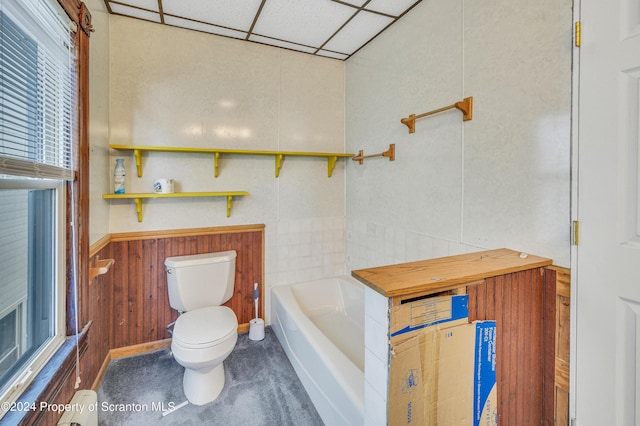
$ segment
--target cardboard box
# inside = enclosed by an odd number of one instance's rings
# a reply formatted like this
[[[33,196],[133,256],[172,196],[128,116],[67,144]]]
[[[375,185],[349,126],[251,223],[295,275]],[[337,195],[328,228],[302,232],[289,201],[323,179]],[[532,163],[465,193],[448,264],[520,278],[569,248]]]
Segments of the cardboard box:
[[[495,321],[484,321],[451,326],[451,321],[421,329],[422,332],[392,347],[389,383],[388,425],[461,425],[488,426],[497,424],[497,404],[495,348]]]
[[[474,405],[473,409],[474,417],[474,421],[473,425],[484,426],[496,425],[498,421],[496,368],[496,325],[495,321],[480,321],[471,324],[476,326],[474,368]]]
[[[428,297],[411,302],[392,307],[391,312],[391,323],[390,330],[391,344],[394,345],[423,332],[426,328],[438,325],[441,328],[468,323],[468,295],[447,295],[449,296]]]

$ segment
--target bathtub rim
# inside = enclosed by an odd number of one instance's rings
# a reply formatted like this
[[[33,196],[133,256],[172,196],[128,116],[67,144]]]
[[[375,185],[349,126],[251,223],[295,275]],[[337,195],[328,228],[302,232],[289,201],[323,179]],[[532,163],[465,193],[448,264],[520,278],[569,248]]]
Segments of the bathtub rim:
[[[288,314],[301,319],[296,325],[316,354],[322,354],[321,358],[327,369],[334,371],[340,370],[343,374],[337,374],[331,375],[349,399],[349,404],[357,409],[359,417],[364,420],[364,370],[360,368],[350,359],[312,322],[299,305],[292,290],[293,286],[301,286],[308,283],[318,283],[324,281],[331,281],[333,285],[339,285],[334,281],[341,280],[363,289],[363,304],[364,302],[364,285],[350,276],[344,275],[330,277],[306,282],[300,282],[277,286],[272,288],[272,317],[274,331],[279,327],[283,326],[282,321],[275,311],[278,305]],[[293,350],[286,335],[283,335],[285,341],[281,343],[287,354],[295,359],[290,360],[299,376],[298,368],[302,369],[303,373],[325,400],[344,418],[332,401],[331,395],[322,390],[307,367],[301,362],[298,356]],[[284,331],[277,330],[276,335],[280,340],[279,334]],[[309,338],[309,334],[315,336],[317,340]],[[326,348],[332,348],[328,352]],[[302,383],[306,386],[304,379]]]

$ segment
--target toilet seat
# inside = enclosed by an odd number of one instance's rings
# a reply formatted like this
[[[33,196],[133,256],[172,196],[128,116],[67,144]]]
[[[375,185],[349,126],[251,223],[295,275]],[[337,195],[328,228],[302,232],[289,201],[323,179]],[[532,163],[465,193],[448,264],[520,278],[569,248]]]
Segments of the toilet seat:
[[[201,308],[186,312],[179,316],[174,327],[173,338],[174,342],[185,348],[200,348],[214,346],[232,335],[237,333],[237,318],[231,309],[225,306],[214,306]]]

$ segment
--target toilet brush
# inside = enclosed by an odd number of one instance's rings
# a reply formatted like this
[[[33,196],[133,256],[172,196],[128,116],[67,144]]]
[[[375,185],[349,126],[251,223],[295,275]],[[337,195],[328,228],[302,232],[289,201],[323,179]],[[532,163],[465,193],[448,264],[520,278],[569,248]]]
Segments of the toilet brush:
[[[256,283],[254,283],[254,298],[255,316],[256,320],[258,317],[258,302],[259,298],[258,289],[258,284]]]
[[[258,283],[254,283],[254,300],[255,314],[255,318],[250,321],[249,339],[255,341],[264,339],[264,320],[258,317],[258,304],[259,298],[258,287]]]

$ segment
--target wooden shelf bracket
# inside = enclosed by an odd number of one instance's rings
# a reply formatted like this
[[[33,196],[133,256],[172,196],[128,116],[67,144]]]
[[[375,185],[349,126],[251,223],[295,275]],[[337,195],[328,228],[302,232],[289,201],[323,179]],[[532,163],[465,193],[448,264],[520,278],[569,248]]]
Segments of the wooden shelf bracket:
[[[138,149],[134,149],[134,154],[137,172],[137,177],[142,177],[142,168],[141,151]]]
[[[275,155],[275,177],[278,178],[282,164],[283,158],[284,160],[284,155],[280,153],[276,154]]]

